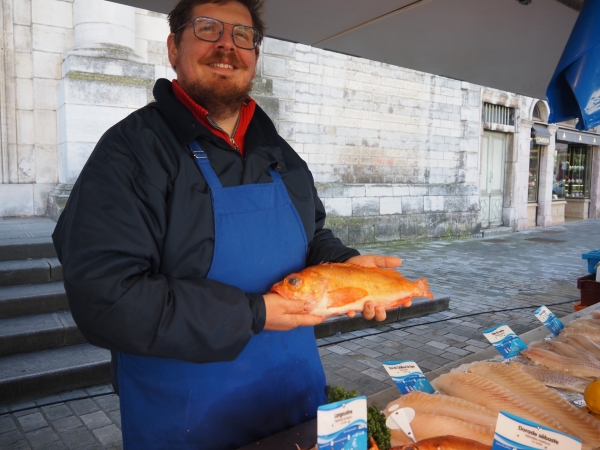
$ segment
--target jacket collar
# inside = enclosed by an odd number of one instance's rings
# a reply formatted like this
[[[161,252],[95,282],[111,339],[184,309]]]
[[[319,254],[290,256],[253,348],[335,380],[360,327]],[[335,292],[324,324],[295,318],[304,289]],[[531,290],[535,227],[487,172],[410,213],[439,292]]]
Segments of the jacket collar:
[[[200,137],[211,139],[217,139],[214,134],[197,120],[188,108],[175,97],[171,82],[166,79],[158,79],[154,85],[153,94],[158,106],[169,126],[183,145],[187,145],[191,141]],[[280,147],[279,137],[272,121],[257,104],[255,112],[246,132],[245,148],[249,150],[254,147],[260,146],[267,147]],[[281,154],[280,148],[277,153]]]

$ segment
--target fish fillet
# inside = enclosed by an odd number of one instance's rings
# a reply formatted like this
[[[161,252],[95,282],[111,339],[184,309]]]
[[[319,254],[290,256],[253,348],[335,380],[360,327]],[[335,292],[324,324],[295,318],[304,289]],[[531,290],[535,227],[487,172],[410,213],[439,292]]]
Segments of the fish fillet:
[[[396,400],[388,404],[386,408],[386,415],[390,414],[395,410],[399,408],[409,407],[415,410],[416,414],[432,414],[448,416],[493,429],[495,429],[498,414],[486,408],[479,405],[460,398],[445,395],[431,394],[415,391],[402,396]]]
[[[484,362],[471,364],[469,371],[498,384],[518,395],[556,419],[573,435],[579,438],[587,445],[600,444],[600,422],[567,401],[557,393],[546,387],[528,375],[511,366],[500,363]]]
[[[600,319],[600,311],[595,311],[591,312],[591,317],[595,319]]]
[[[594,328],[598,330],[600,330],[600,319],[588,318],[581,318],[567,324],[567,327],[578,326],[584,326]]]
[[[421,414],[417,413],[410,425],[416,439],[419,440],[448,435],[472,439],[487,445],[492,445],[494,434],[494,430],[483,426],[469,423],[462,420],[446,416],[433,414]],[[400,430],[391,430],[392,440],[392,445],[401,445],[411,443],[410,439]]]
[[[596,360],[593,355],[588,354],[584,349],[579,347],[575,348],[563,340],[554,340],[549,342],[550,346],[549,350],[560,355],[579,360],[584,361],[591,362],[600,365],[600,361]],[[570,336],[565,336],[564,339],[566,339]]]
[[[600,366],[592,363],[578,360],[571,358],[565,357],[543,349],[534,348],[530,348],[522,351],[520,354],[537,364],[539,364],[554,370],[559,370],[578,377],[600,378]]]
[[[517,363],[513,361],[508,364],[531,376],[543,384],[547,386],[579,393],[583,394],[584,391],[590,380],[573,376],[561,371],[557,371],[540,366],[530,366]]]
[[[599,357],[596,353],[596,350],[591,346],[597,346],[593,342],[586,338],[582,336],[577,335],[570,335],[557,338],[555,340],[556,343],[566,345],[573,349],[576,353],[573,354],[577,355],[581,355],[575,359],[580,359],[582,355],[586,360],[600,365],[600,361]],[[579,339],[573,339],[577,336]],[[600,347],[596,348],[600,349]]]
[[[593,355],[594,358],[600,360],[600,345],[592,341],[588,338],[584,336],[575,334],[569,335],[563,335],[557,338],[559,340],[567,343],[573,347],[583,350]]]
[[[471,373],[450,373],[439,376],[431,383],[436,390],[442,390],[450,395],[471,401],[498,413],[501,410],[566,433],[568,432],[558,421],[548,414],[530,403],[518,395],[499,385],[478,375]]]
[[[572,328],[565,328],[560,334],[560,336],[581,335],[586,337],[595,343],[600,343],[600,332],[592,331],[588,328],[584,328],[574,327]]]

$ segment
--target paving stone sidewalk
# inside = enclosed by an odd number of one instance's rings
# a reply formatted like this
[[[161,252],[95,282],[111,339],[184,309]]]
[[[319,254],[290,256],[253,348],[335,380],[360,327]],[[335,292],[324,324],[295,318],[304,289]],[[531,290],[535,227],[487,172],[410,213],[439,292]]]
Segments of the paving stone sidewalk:
[[[396,255],[404,259],[401,271],[410,279],[426,277],[436,298],[447,296],[451,297],[450,310],[425,317],[371,328],[317,340],[329,384],[358,390],[360,394],[370,395],[394,385],[380,364],[387,360],[414,359],[425,372],[490,346],[481,332],[490,326],[507,323],[518,335],[541,325],[531,312],[544,303],[559,317],[573,313],[573,303],[579,300],[577,278],[587,274],[587,265],[580,254],[600,248],[600,221],[581,221],[548,228],[478,239],[408,243],[396,243],[360,248],[360,252]],[[89,388],[11,405],[0,405],[0,449],[122,449],[118,400],[109,385]]]

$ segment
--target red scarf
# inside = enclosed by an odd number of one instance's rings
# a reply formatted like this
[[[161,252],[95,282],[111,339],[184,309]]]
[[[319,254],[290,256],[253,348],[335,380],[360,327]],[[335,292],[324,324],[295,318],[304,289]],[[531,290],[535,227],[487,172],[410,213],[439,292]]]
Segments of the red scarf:
[[[228,135],[224,132],[214,127],[208,119],[208,111],[194,101],[183,89],[176,80],[172,80],[172,84],[175,97],[189,109],[197,120],[214,134],[222,138],[231,145],[232,148],[235,148]],[[248,101],[241,106],[239,122],[233,138],[241,154],[244,155],[244,145],[246,132],[255,110],[256,104],[252,98],[248,97]]]

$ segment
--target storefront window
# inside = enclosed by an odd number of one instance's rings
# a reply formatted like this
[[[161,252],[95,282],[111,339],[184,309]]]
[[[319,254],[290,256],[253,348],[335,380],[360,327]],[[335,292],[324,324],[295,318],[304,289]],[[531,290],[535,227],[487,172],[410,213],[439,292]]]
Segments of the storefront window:
[[[539,160],[540,146],[534,143],[534,139],[532,137],[531,142],[529,168],[528,195],[528,202],[537,202],[538,184]]]
[[[567,144],[556,143],[554,157],[554,175],[552,191],[552,200],[561,200],[565,198],[565,186],[568,175],[568,164],[567,160],[568,146]]]
[[[556,143],[553,191],[553,199],[578,199],[589,198],[591,178],[591,170],[590,163],[591,158],[587,158],[587,146],[561,144],[563,143]]]

